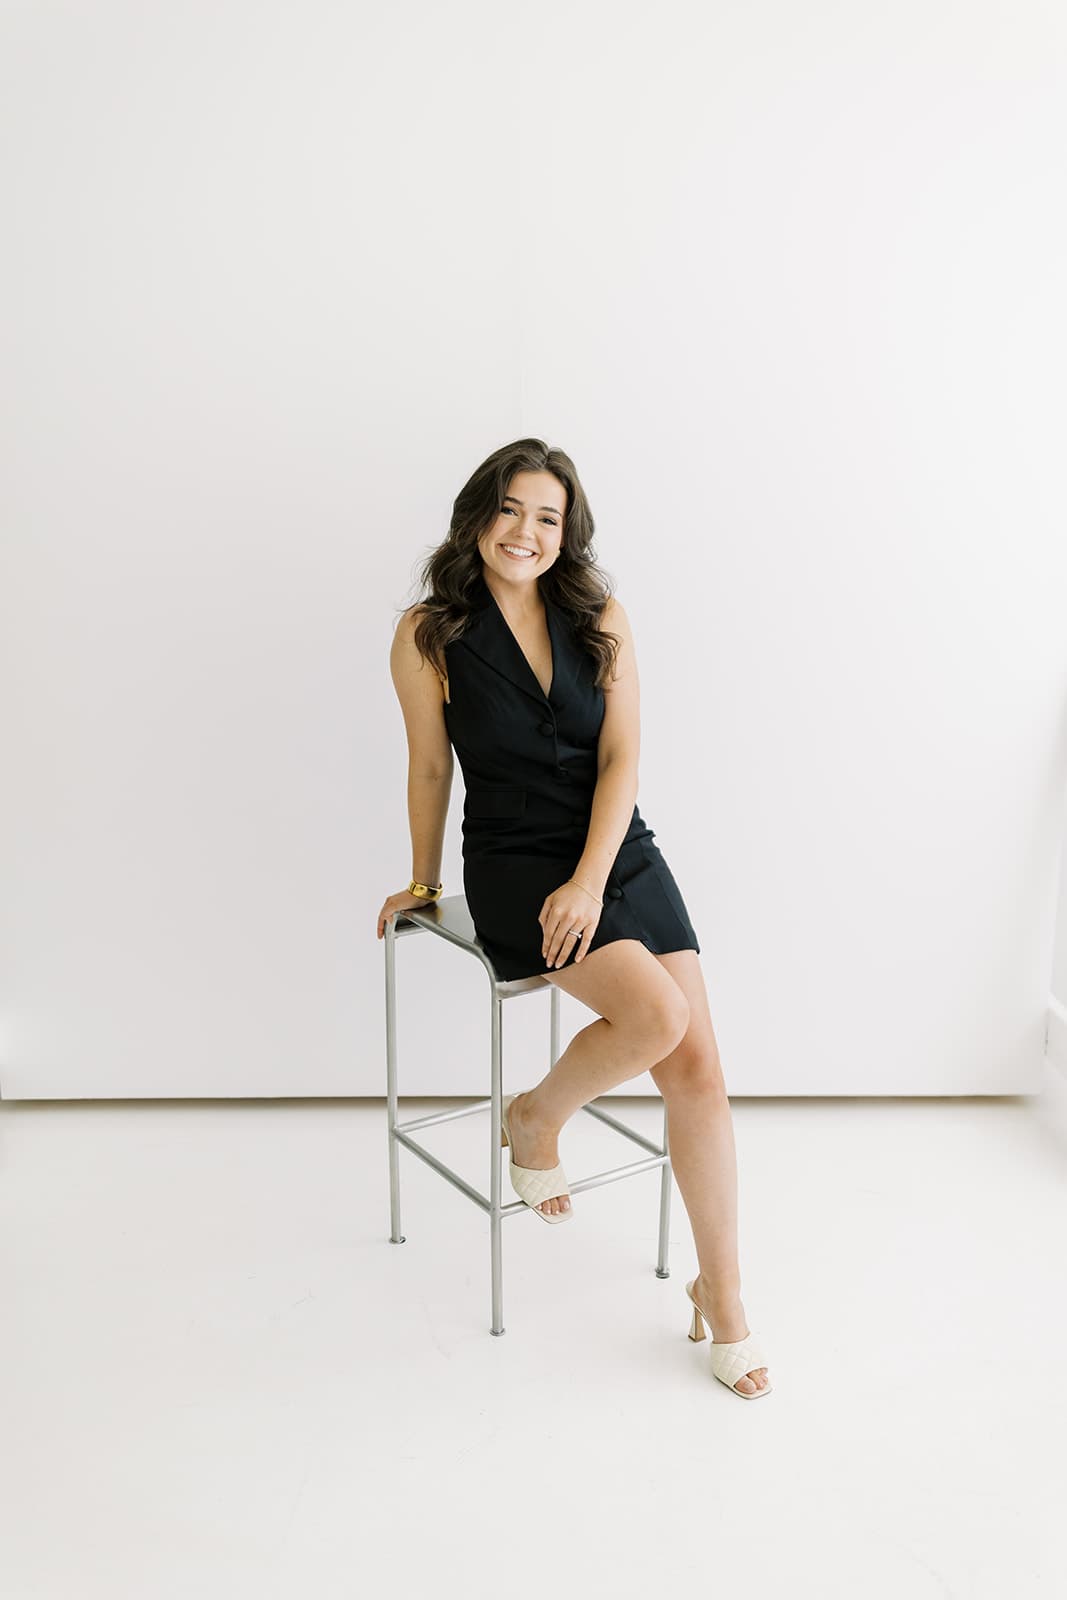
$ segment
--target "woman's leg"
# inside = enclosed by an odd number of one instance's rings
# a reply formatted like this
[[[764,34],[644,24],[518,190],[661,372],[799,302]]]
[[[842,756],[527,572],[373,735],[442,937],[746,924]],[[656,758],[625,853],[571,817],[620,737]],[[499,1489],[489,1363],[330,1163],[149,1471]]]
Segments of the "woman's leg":
[[[522,1166],[549,1168],[558,1162],[557,1134],[573,1112],[609,1089],[648,1070],[665,1100],[672,1169],[689,1216],[700,1270],[694,1289],[717,1342],[731,1342],[749,1334],[740,1294],[737,1230],[737,1174],[732,1122],[699,956],[692,949],[655,956],[641,942],[623,939],[588,954],[579,966],[569,965],[545,976],[601,1015],[576,1035],[540,1084],[514,1101],[509,1116],[515,1142],[514,1159]],[[735,1387],[748,1393],[766,1386],[767,1370],[761,1367],[739,1379]],[[566,1201],[550,1198],[541,1208],[553,1211],[566,1206]]]
[[[579,964],[557,969],[544,976],[597,1012],[599,1018],[578,1032],[538,1086],[514,1099],[508,1115],[514,1142],[513,1159],[521,1166],[546,1169],[558,1163],[558,1132],[577,1109],[619,1084],[642,1073],[671,1052],[685,1034],[689,1019],[687,1000],[675,980],[639,940],[619,940],[588,953]],[[549,1213],[568,1208],[566,1198],[550,1198],[539,1207]]]
[[[740,1294],[737,1227],[737,1172],[733,1125],[699,957],[692,949],[655,957],[687,996],[690,1020],[685,1035],[665,1057],[649,1070],[666,1104],[671,1165],[691,1223],[700,1270],[693,1292],[707,1313],[714,1341],[729,1342],[745,1337],[749,1331]],[[759,1368],[737,1381],[736,1388],[750,1393],[767,1385],[767,1368]]]

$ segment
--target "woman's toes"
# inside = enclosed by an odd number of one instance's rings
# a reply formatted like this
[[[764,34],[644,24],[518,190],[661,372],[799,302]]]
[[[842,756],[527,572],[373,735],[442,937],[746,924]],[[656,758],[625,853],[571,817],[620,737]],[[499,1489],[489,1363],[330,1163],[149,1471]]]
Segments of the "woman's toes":
[[[747,1375],[737,1381],[735,1386],[739,1391],[750,1394],[756,1391],[757,1386],[750,1377]]]

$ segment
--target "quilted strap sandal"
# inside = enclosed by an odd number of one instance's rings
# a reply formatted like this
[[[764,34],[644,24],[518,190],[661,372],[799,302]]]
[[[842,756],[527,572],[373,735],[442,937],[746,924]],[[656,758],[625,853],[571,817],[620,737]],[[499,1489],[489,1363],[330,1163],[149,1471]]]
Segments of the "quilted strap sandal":
[[[758,1336],[751,1332],[744,1338],[733,1342],[710,1342],[711,1367],[714,1375],[730,1388],[732,1392],[745,1399],[756,1399],[773,1392],[773,1386],[769,1381],[765,1387],[747,1393],[734,1387],[738,1380],[757,1368],[768,1366],[767,1358]],[[706,1337],[709,1325],[692,1293],[695,1279],[686,1284],[686,1292],[693,1306],[693,1316],[688,1338],[698,1342]]]
[[[515,1191],[527,1206],[546,1223],[557,1224],[570,1220],[573,1214],[573,1207],[554,1213],[547,1213],[537,1208],[543,1201],[570,1195],[562,1165],[558,1164],[550,1169],[530,1169],[519,1166],[509,1158],[509,1176]],[[502,1103],[501,1121],[502,1145],[511,1148],[511,1134],[508,1119],[508,1111],[512,1101],[518,1097],[515,1093],[504,1097]]]

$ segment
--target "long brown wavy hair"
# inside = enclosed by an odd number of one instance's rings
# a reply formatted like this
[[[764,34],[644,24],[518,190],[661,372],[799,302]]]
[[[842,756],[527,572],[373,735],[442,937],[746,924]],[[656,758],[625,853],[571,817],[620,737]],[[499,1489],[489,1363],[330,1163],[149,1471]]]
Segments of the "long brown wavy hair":
[[[578,634],[579,642],[596,661],[596,685],[602,685],[611,679],[620,638],[596,625],[613,590],[609,576],[597,565],[593,548],[594,518],[573,463],[564,451],[529,437],[498,448],[476,469],[455,499],[447,537],[422,561],[418,578],[425,592],[418,604],[419,617],[412,638],[423,659],[429,660],[441,677],[447,676],[444,647],[464,632],[483,573],[483,563],[477,543],[501,512],[513,475],[523,471],[542,471],[552,473],[567,490],[567,503],[559,555],[548,571],[538,580],[542,594],[564,610]]]

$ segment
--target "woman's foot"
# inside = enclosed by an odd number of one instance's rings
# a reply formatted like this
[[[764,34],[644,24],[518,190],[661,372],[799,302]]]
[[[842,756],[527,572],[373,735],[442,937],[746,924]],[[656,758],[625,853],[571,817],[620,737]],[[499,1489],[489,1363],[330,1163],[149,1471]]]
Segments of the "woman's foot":
[[[715,1294],[701,1274],[693,1282],[693,1295],[700,1305],[701,1311],[712,1330],[712,1340],[716,1343],[731,1343],[747,1337],[750,1332],[739,1295],[735,1293]],[[759,1367],[739,1379],[734,1386],[739,1391],[750,1394],[766,1388],[768,1383],[767,1368]]]
[[[527,1091],[517,1095],[511,1100],[508,1110],[508,1121],[512,1136],[511,1159],[516,1165],[536,1170],[548,1170],[558,1164],[558,1131],[537,1119],[536,1108],[529,1105],[531,1092]],[[536,1208],[545,1213],[553,1214],[570,1209],[569,1196],[551,1197]]]

